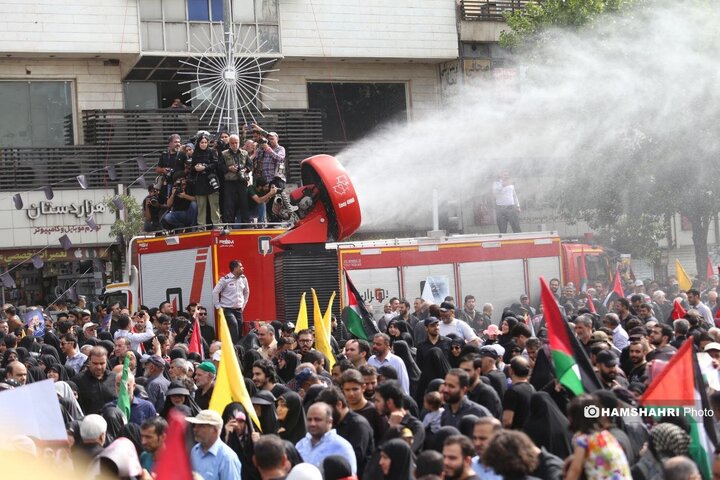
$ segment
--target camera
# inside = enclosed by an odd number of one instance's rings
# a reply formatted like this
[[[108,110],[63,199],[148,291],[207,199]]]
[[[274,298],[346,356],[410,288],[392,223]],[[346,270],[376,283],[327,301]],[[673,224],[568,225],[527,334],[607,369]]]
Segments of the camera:
[[[149,204],[153,207],[160,207],[160,204],[157,195],[151,195],[149,198]]]
[[[208,182],[213,191],[219,191],[220,187],[219,185],[218,178],[215,174],[210,174],[208,177]]]
[[[179,180],[174,183],[175,193],[175,195],[178,195],[184,193],[185,188],[184,190],[181,179]]]
[[[257,141],[257,146],[263,146],[267,144],[268,144],[268,139],[263,136],[261,136]]]

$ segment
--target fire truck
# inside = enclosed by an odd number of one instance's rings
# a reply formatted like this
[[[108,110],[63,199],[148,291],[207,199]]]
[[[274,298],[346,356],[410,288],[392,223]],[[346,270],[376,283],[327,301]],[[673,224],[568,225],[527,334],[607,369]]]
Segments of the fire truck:
[[[588,281],[610,281],[609,259],[602,248],[583,244],[563,243],[555,232],[490,235],[463,235],[351,242],[344,241],[360,227],[360,207],[353,185],[343,167],[332,157],[321,155],[304,160],[301,165],[303,185],[284,199],[296,222],[289,228],[217,230],[153,237],[136,237],[129,242],[128,281],[106,286],[105,303],[118,302],[134,310],[140,305],[155,307],[168,300],[176,311],[183,311],[190,302],[208,306],[209,321],[214,321],[212,290],[217,281],[228,272],[230,260],[237,259],[243,263],[250,288],[250,298],[243,315],[246,323],[262,320],[295,321],[302,293],[315,288],[323,311],[333,291],[344,292],[344,269],[368,303],[378,314],[389,297],[427,297],[429,293],[436,302],[451,295],[460,303],[466,294],[473,294],[480,303],[489,302],[501,307],[516,302],[523,292],[536,302],[539,298],[538,275],[579,283],[584,271]],[[341,294],[334,310],[339,313],[344,300]]]

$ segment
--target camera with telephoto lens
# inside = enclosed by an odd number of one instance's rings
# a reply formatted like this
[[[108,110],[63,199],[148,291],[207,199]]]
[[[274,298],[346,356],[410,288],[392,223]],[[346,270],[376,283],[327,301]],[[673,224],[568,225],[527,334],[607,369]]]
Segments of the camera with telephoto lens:
[[[182,184],[182,180],[177,180],[174,184],[175,191],[175,195],[178,195],[184,193],[185,189],[184,189]]]
[[[217,175],[213,174],[209,174],[208,177],[208,182],[213,191],[219,191],[220,188],[218,179]]]

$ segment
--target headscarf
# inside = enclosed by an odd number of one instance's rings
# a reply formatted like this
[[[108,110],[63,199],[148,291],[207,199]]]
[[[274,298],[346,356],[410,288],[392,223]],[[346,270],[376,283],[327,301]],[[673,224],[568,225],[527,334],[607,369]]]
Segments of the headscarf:
[[[101,415],[107,421],[106,445],[108,445],[120,437],[120,433],[126,422],[125,418],[121,411],[116,406],[105,406],[102,410]]]
[[[19,354],[16,348],[8,348],[10,349],[6,349],[3,353],[1,367],[3,368],[7,368],[8,364],[11,362],[10,357],[10,355],[14,354],[19,361]]]
[[[425,392],[430,382],[434,379],[444,379],[446,375],[451,368],[446,356],[440,348],[434,347],[429,350],[423,358],[423,365],[418,365],[422,372],[418,383],[417,398],[416,400],[422,401],[421,397]]]
[[[18,344],[18,347],[21,347],[25,349],[29,352],[39,352],[41,347],[37,344],[34,336],[30,335],[27,335],[21,339]]]
[[[460,431],[456,428],[451,426],[443,426],[435,433],[434,438],[433,447],[432,449],[442,453],[443,448],[445,440],[449,437],[455,435],[460,435]]]
[[[271,392],[264,390],[256,392],[253,398],[260,398],[271,403],[268,405],[260,405],[261,409],[260,414],[258,415],[261,427],[263,432],[268,432],[272,433],[276,432],[278,428],[275,404],[276,399]]]
[[[170,391],[174,389],[183,389],[187,391],[186,386],[180,381],[172,381],[168,387],[164,404],[159,415],[167,420],[170,410],[176,406],[172,403]],[[189,408],[192,416],[196,416],[201,410],[189,392],[185,396],[183,404]],[[174,395],[178,393],[173,393]]]
[[[459,368],[460,363],[462,358],[462,350],[465,345],[465,340],[453,334],[449,334],[453,336],[447,338],[451,338],[450,351],[451,352],[448,358],[448,362],[451,368]],[[454,351],[453,349],[454,346],[460,346],[460,352],[457,356],[452,353]]]
[[[390,470],[383,478],[387,480],[412,480],[412,452],[410,447],[405,440],[398,439],[394,439],[388,441],[381,445],[380,450],[386,454],[391,460]]]
[[[235,419],[238,414],[242,413],[245,417],[245,429],[239,434],[235,432],[226,435],[224,428],[222,438],[227,444],[238,456],[243,468],[243,478],[260,478],[259,474],[252,461],[254,453],[254,445],[251,438],[251,434],[254,428],[252,421],[244,407],[238,402],[234,402],[227,405],[224,410],[222,416],[224,424],[227,424],[230,420]],[[274,433],[274,431],[266,432],[263,433]]]
[[[44,355],[52,355],[57,361],[57,363],[61,363],[60,358],[58,351],[58,350],[55,346],[45,343],[41,348],[41,357]]]
[[[40,366],[34,366],[27,369],[27,379],[26,383],[32,383],[41,381],[47,379],[46,372]]]
[[[304,462],[301,456],[293,443],[287,440],[283,440],[286,456],[292,467],[294,467],[299,464]]]
[[[84,417],[83,412],[70,386],[67,382],[58,380],[54,385],[56,392],[62,405],[68,413],[69,417],[71,421],[81,421]]]
[[[314,403],[319,394],[326,388],[327,388],[325,384],[314,384],[316,385],[311,385],[305,393],[303,400],[303,407],[306,413],[312,403]]]
[[[669,423],[658,423],[650,432],[650,447],[658,460],[663,461],[668,458],[676,456],[688,456],[690,441],[690,436],[682,428],[677,425]]]
[[[402,359],[406,367],[409,379],[411,383],[415,383],[419,381],[421,375],[421,371],[411,354],[410,348],[407,342],[399,340],[393,343],[392,349],[394,354]]]
[[[51,354],[41,354],[39,358],[39,363],[45,365],[46,370],[45,370],[47,373],[47,368],[54,365],[60,365],[59,361],[56,357]]]
[[[124,425],[120,432],[120,437],[129,439],[135,447],[138,456],[142,454],[143,450],[144,450],[141,441],[141,437],[140,426],[134,423],[128,423]]]
[[[322,462],[322,471],[324,480],[339,480],[346,479],[353,476],[350,464],[346,458],[340,455],[331,455],[324,458]]]
[[[19,346],[15,349],[17,354],[19,362],[25,363],[30,356],[29,352],[25,347]]]
[[[568,421],[547,392],[537,392],[531,395],[529,413],[523,429],[538,447],[544,447],[551,453],[561,458],[567,458],[572,453],[571,434]]]
[[[289,350],[284,350],[286,351],[281,352],[279,356],[281,358],[285,361],[285,368],[277,368],[277,373],[280,379],[285,383],[287,383],[295,377],[295,371],[299,363],[298,356],[294,352]]]
[[[239,343],[246,352],[252,350],[256,350],[261,347],[257,336],[255,332],[250,332],[242,338]]]
[[[291,441],[294,444],[306,436],[305,412],[303,408],[301,397],[296,393],[292,391],[287,391],[278,398],[282,399],[287,407],[288,411],[285,419],[278,422],[278,426],[285,430],[277,433],[282,439]]]
[[[473,433],[475,424],[479,418],[475,415],[469,414],[462,417],[458,423],[458,427],[457,427],[461,434],[469,438],[473,439]]]
[[[252,369],[254,362],[263,358],[258,350],[246,350],[243,356],[242,367],[244,376],[248,378],[252,378]]]
[[[46,367],[46,376],[50,371],[54,371],[58,373],[59,375],[59,381],[67,382],[69,379],[67,372],[63,365],[57,364],[53,364],[55,365],[50,365]]]

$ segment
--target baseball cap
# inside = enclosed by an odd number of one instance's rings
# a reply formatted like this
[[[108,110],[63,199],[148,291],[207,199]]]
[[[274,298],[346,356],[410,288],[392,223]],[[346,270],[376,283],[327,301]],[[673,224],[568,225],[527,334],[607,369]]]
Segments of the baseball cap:
[[[433,316],[430,316],[424,320],[424,326],[426,326],[426,327],[434,324],[439,323],[439,319]]]
[[[499,358],[498,352],[493,348],[490,346],[484,346],[479,349],[479,355],[482,357],[488,357],[492,358],[496,360]]]
[[[442,312],[446,312],[450,310],[455,310],[455,306],[453,303],[449,302],[442,302],[440,306],[440,311]]]
[[[707,352],[711,350],[716,350],[720,351],[720,343],[716,342],[711,342],[707,344],[704,349],[704,352]]]
[[[223,421],[221,416],[216,412],[212,410],[202,410],[197,416],[193,417],[187,417],[186,420],[190,423],[194,424],[211,425],[216,426],[219,428],[223,428]]]
[[[596,356],[596,362],[603,365],[608,366],[617,366],[618,362],[617,358],[613,352],[609,350],[604,350],[599,352]]]
[[[141,359],[141,363],[151,363],[159,367],[165,367],[165,362],[162,357],[161,357],[157,355],[151,355],[143,359]]]
[[[638,279],[638,280],[635,281],[634,285],[637,286],[644,286],[644,282],[643,281]]]
[[[492,345],[487,345],[481,348],[488,348],[493,350],[497,353],[498,357],[499,358],[503,357],[505,353],[505,348],[499,344],[490,344]]]
[[[98,325],[92,322],[88,322],[84,324],[82,328],[83,332],[88,329],[95,328],[99,327],[98,326]]]
[[[498,335],[501,333],[497,325],[492,324],[490,325],[489,325],[487,329],[485,329],[482,333],[485,335]]]
[[[205,371],[214,375],[218,372],[215,366],[212,362],[208,361],[204,361],[197,366],[197,369]]]
[[[292,322],[287,322],[284,326],[283,324],[282,330],[285,332],[290,333],[294,332],[295,328],[295,324]]]

